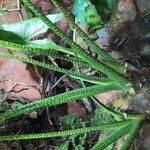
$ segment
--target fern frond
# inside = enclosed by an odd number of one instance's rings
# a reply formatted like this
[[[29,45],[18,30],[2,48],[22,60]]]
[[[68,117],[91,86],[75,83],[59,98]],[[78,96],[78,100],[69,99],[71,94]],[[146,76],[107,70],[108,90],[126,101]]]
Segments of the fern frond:
[[[84,88],[81,88],[64,93],[54,96],[47,98],[34,102],[21,106],[17,108],[15,108],[11,110],[9,110],[1,114],[0,115],[0,121],[3,121],[13,117],[18,116],[22,114],[29,113],[33,111],[38,110],[43,108],[52,106],[61,104],[70,102],[70,101],[82,99],[82,98],[90,96],[97,94],[106,92],[114,90],[119,90],[120,88],[121,87],[117,84],[113,83],[113,84],[104,85],[100,85],[92,86]]]
[[[23,1],[28,8],[37,16],[45,23],[49,26],[50,29],[65,41],[71,46],[73,51],[75,54],[80,56],[83,60],[84,61],[88,63],[94,68],[100,71],[101,71],[107,75],[112,78],[117,82],[120,83],[121,86],[125,88],[128,88],[132,86],[132,83],[127,79],[115,71],[111,68],[107,66],[103,63],[99,61],[94,58],[89,54],[86,52],[71,39],[67,36],[55,25],[41,12],[29,1],[31,0],[23,0]]]
[[[95,146],[93,146],[92,150],[103,150],[109,146],[110,145],[116,142],[117,140],[125,135],[130,132],[133,126],[133,123],[129,122],[131,123],[126,124],[119,128],[115,131],[114,131],[110,134],[106,136],[101,139],[100,140]]]
[[[62,131],[53,132],[45,133],[30,134],[14,135],[0,136],[0,141],[6,141],[19,140],[40,139],[53,137],[66,136],[77,135],[90,132],[101,131],[105,131],[116,130],[118,128],[127,124],[129,124],[130,121],[127,120],[127,121],[114,122],[114,123],[103,124],[99,126],[89,127],[80,128],[68,130]]]
[[[132,145],[134,141],[140,130],[142,126],[143,120],[136,120],[135,122],[134,120],[133,127],[127,138],[126,140],[125,138],[125,141],[122,146],[120,150],[129,150],[129,149],[131,145],[131,143]]]
[[[48,64],[41,62],[31,59],[25,58],[26,57],[22,57],[15,55],[14,55],[4,52],[0,52],[0,56],[3,57],[5,57],[18,60],[20,61],[29,63],[35,65],[42,67],[46,69],[55,71],[66,74],[67,75],[71,77],[85,81],[96,84],[105,84],[103,85],[108,84],[113,82],[113,81],[107,78],[101,78],[94,76],[96,77],[92,76],[89,76],[85,74],[69,70],[63,68],[57,67],[51,64]]]
[[[48,53],[47,48],[42,47],[44,48],[40,49],[42,48],[36,48],[31,45],[32,46],[28,45],[24,45],[12,42],[11,42],[0,40],[0,45],[3,47],[5,47],[10,49],[23,50],[29,51],[33,52],[31,51],[36,52],[37,50],[38,54],[42,49],[46,54]],[[49,49],[51,49],[63,52],[71,55],[75,55],[75,53],[69,48],[63,47],[56,45],[57,46],[49,45]]]
[[[52,50],[36,48],[28,45],[23,45],[15,43],[4,41],[0,40],[0,46],[3,47],[13,50],[20,51],[24,51],[31,52],[33,54],[39,54],[55,58],[61,59],[67,61],[72,62],[76,64],[80,64],[79,65],[91,67],[88,63],[82,61],[81,58],[67,56],[65,57],[64,55],[58,54],[55,50],[55,52]],[[63,47],[60,47],[60,49],[58,48],[57,50],[61,52],[64,52],[71,55],[76,56],[74,53],[72,53],[71,49]],[[50,48],[54,48],[52,47],[50,46]],[[65,49],[67,50],[64,50]]]
[[[114,110],[111,108],[105,105],[98,100],[97,101],[97,97],[96,99],[94,96],[90,98],[99,106],[97,107],[103,111],[101,112],[104,112],[113,116],[119,120],[125,119],[125,118],[124,114],[118,111]]]
[[[60,3],[60,1],[56,0],[52,0],[52,1],[57,8],[60,9],[61,13],[62,11],[65,17],[68,21],[69,23],[72,27],[72,28],[76,29],[76,31],[89,46],[102,58],[103,63],[105,63],[107,65],[120,73],[123,73],[124,67],[124,66],[114,59],[98,46],[93,40],[89,38],[87,34],[82,31],[80,27],[76,24],[72,16],[71,16],[69,11],[63,7]]]

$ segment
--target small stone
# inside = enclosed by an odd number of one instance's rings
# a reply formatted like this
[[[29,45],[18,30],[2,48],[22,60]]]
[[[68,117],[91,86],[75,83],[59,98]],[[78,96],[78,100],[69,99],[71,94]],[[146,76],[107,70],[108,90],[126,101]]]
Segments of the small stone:
[[[149,10],[150,12],[150,0],[137,0],[136,2],[141,14],[144,14],[148,12]]]
[[[30,113],[29,116],[30,118],[35,119],[37,118],[38,113],[35,111],[34,111]]]

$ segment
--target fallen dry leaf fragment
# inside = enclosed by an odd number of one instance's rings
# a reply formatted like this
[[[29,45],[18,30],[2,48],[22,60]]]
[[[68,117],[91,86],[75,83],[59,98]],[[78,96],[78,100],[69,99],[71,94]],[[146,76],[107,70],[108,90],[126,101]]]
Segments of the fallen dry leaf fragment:
[[[41,99],[41,97],[40,92],[35,87],[40,88],[39,82],[34,79],[33,80],[33,76],[29,70],[26,69],[27,65],[24,63],[19,61],[2,58],[0,58],[0,89],[5,89],[3,90],[7,92],[12,91],[10,96],[14,97],[19,96],[29,101],[32,101]]]

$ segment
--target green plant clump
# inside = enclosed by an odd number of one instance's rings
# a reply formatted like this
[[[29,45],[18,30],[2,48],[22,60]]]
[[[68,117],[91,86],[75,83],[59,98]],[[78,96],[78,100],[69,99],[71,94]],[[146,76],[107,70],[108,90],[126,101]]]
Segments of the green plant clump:
[[[84,33],[74,21],[74,18],[70,14],[70,12],[61,6],[59,0],[51,0],[53,2],[68,21],[73,29],[76,29],[76,31],[81,37],[90,47],[93,51],[99,55],[100,59],[98,61],[94,58],[88,53],[78,45],[69,37],[64,34],[55,24],[59,20],[58,17],[61,19],[62,14],[57,14],[57,20],[51,20],[50,16],[46,16],[41,12],[28,0],[22,0],[25,5],[29,9],[35,14],[37,18],[33,20],[33,19],[26,20],[16,24],[4,25],[0,26],[0,46],[7,48],[12,52],[0,52],[0,56],[9,58],[14,59],[42,67],[49,70],[59,72],[76,79],[89,83],[87,87],[84,87],[53,96],[46,98],[8,110],[0,114],[0,121],[4,122],[11,118],[16,117],[23,114],[28,114],[33,111],[43,109],[47,107],[58,105],[69,102],[75,100],[79,100],[85,97],[90,97],[100,93],[108,92],[113,90],[117,90],[130,91],[130,89],[137,88],[137,85],[124,76],[123,72],[124,66],[107,54],[104,50],[100,49],[98,45]],[[79,126],[70,126],[70,129],[66,128],[65,130],[45,133],[29,134],[20,134],[14,135],[0,136],[0,141],[22,140],[29,139],[35,139],[55,137],[62,136],[77,136],[81,134],[83,136],[90,132],[105,131],[109,134],[103,137],[90,149],[95,150],[103,150],[116,142],[120,138],[124,137],[126,134],[126,139],[122,145],[121,150],[128,150],[133,142],[139,131],[145,119],[142,114],[130,114],[124,115],[120,112],[117,112],[99,103],[98,108],[101,108],[99,113],[102,117],[95,116],[91,118],[91,122],[88,126],[84,123]],[[103,73],[104,77],[89,76],[76,70],[68,70],[64,68],[57,67],[53,65],[40,62],[32,59],[30,56],[35,54],[39,54],[68,61],[80,66],[85,66],[96,70]],[[32,38],[40,33],[44,33],[48,28],[50,29],[63,40],[70,45],[70,48],[63,47],[55,44],[54,42],[47,39],[39,40],[31,40]],[[25,54],[29,56],[28,58],[23,57],[13,53],[14,50]],[[67,140],[64,144],[66,149],[68,149],[69,142]],[[18,26],[23,31],[18,32],[14,26]],[[38,20],[40,20],[41,24],[38,24]],[[29,24],[31,27],[26,28]],[[59,148],[62,149],[63,145]],[[103,116],[107,116],[107,118]]]

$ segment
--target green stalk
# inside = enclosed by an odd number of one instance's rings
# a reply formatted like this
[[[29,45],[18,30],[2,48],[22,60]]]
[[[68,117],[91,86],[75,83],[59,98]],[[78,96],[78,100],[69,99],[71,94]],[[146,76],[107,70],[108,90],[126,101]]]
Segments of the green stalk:
[[[125,135],[130,132],[133,126],[131,122],[127,124],[126,124],[119,128],[117,130],[106,136],[101,139],[100,140],[97,144],[93,146],[92,150],[103,150],[109,146],[110,145],[116,142],[117,140]]]
[[[92,86],[84,88],[81,88],[64,93],[54,96],[39,100],[39,101],[34,102],[18,107],[11,110],[9,110],[1,114],[0,115],[0,121],[3,121],[22,114],[29,113],[33,111],[39,110],[44,108],[61,104],[70,102],[70,101],[82,99],[82,98],[94,95],[101,93],[102,93],[114,90],[119,90],[120,88],[121,87],[117,84],[113,83],[114,84],[104,85],[100,85]]]
[[[121,118],[121,120],[126,118],[124,117],[123,113],[116,111],[111,108],[110,108],[102,103],[93,96],[94,97],[90,97],[101,109],[108,113],[112,115],[116,118],[120,120]]]
[[[122,146],[120,150],[129,150],[131,145],[132,145],[140,130],[142,126],[143,120],[137,120],[135,121],[134,122],[133,127],[127,138],[126,140],[125,138],[125,141]]]
[[[99,126],[91,127],[87,127],[74,129],[62,131],[53,132],[45,133],[29,134],[13,135],[0,136],[0,141],[7,141],[18,140],[22,140],[39,139],[54,137],[65,136],[77,135],[90,132],[101,131],[113,130],[124,125],[125,124],[129,123],[129,121],[119,121],[121,122],[116,122],[107,124],[103,124]]]
[[[10,42],[0,40],[0,45],[3,47],[13,50],[20,51],[20,52],[23,51],[27,51],[32,53],[33,54],[39,54],[49,56],[55,58],[61,59],[67,61],[73,62],[73,63],[86,66],[91,67],[88,63],[82,61],[81,58],[67,56],[66,58],[64,55],[59,54],[55,51],[46,49],[36,48],[29,45],[23,45]],[[70,51],[72,50],[68,48],[68,51],[65,51],[65,54],[67,52],[69,53],[67,54],[76,55]],[[64,51],[61,50],[61,52],[64,52]]]
[[[127,79],[115,71],[111,68],[107,66],[99,61],[95,60],[96,59],[92,57],[74,42],[67,36],[55,25],[42,13],[29,1],[31,0],[23,0],[23,1],[28,8],[33,11],[34,14],[38,17],[45,23],[49,26],[50,29],[65,41],[72,47],[73,52],[80,56],[84,61],[88,63],[94,68],[100,71],[101,71],[112,78],[122,86],[122,87],[127,88],[131,87],[132,85],[132,83]]]
[[[44,49],[38,48],[36,48],[31,45],[32,46],[28,45],[24,45],[16,43],[6,41],[0,40],[0,45],[2,46],[10,49],[23,50],[32,51],[30,52],[35,51],[39,52],[43,50],[46,54],[46,51],[48,54],[48,52],[47,48],[42,48]],[[75,54],[70,48],[62,47],[57,45],[55,46],[51,45],[53,46],[49,45],[49,49],[53,49],[54,50],[63,52],[74,56]]]
[[[87,34],[82,31],[80,27],[76,24],[72,16],[71,16],[69,11],[63,7],[60,3],[60,1],[56,0],[51,0],[60,11],[63,12],[63,13],[65,17],[68,21],[69,23],[72,27],[72,28],[76,29],[76,31],[89,46],[100,56],[104,64],[105,63],[107,65],[120,73],[123,73],[124,67],[124,66],[110,56],[96,44],[93,40],[89,38]]]
[[[86,81],[91,83],[105,85],[106,83],[106,85],[110,83],[111,83],[115,82],[109,79],[105,78],[104,78],[93,76],[89,76],[85,74],[76,72],[74,71],[68,70],[63,68],[57,67],[51,64],[48,64],[41,62],[31,59],[25,58],[26,57],[21,57],[16,55],[8,54],[10,53],[0,52],[0,56],[3,57],[5,57],[18,60],[20,61],[29,63],[35,65],[42,67],[46,69],[56,71],[62,73],[63,73],[74,78]]]

